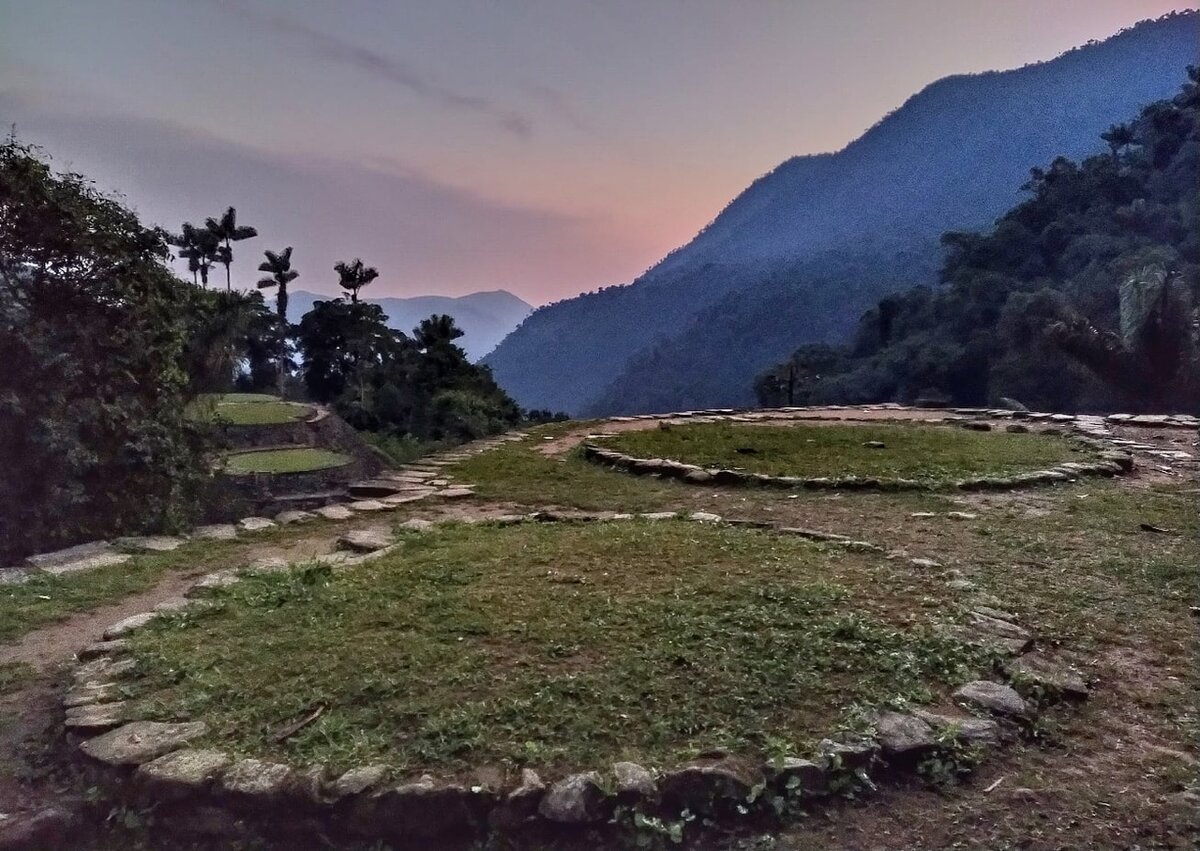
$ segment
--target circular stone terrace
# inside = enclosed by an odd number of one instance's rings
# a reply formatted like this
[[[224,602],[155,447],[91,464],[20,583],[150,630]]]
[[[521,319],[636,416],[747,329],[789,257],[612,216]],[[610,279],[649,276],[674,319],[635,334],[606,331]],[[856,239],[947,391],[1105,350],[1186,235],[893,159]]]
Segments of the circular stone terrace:
[[[678,837],[702,824],[773,825],[798,815],[815,802],[916,771],[935,782],[968,771],[989,752],[1035,731],[1037,716],[1060,701],[1088,698],[1088,677],[1045,650],[1004,599],[980,593],[932,552],[890,551],[883,543],[760,520],[730,520],[706,511],[642,513],[556,511],[402,523],[348,532],[333,555],[224,571],[202,578],[184,601],[116,623],[82,653],[66,701],[68,730],[90,772],[132,806],[149,806],[176,831],[237,839],[253,829],[300,848],[315,836],[420,847],[499,834],[538,841],[583,828]],[[581,445],[585,456],[637,473],[723,484],[869,488],[909,481],[919,488],[1020,486],[1022,476],[1056,473],[1047,483],[1129,471],[1132,451],[1167,451],[1115,437],[1103,418],[982,411],[932,412],[879,408],[694,413],[612,420],[546,436],[538,451],[554,457]],[[818,467],[840,452],[851,473]],[[1145,425],[1195,427],[1163,418]],[[934,468],[921,453],[941,455]]]

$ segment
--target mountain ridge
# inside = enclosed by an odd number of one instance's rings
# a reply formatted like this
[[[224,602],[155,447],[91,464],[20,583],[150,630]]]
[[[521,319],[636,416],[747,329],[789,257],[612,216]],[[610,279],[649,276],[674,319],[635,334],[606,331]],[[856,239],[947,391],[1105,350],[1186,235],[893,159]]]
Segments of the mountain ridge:
[[[983,228],[1016,202],[1029,169],[1060,155],[1078,157],[1093,152],[1099,132],[1176,89],[1186,64],[1196,61],[1200,15],[1190,11],[1131,26],[1112,37],[1018,69],[952,76],[930,83],[838,152],[792,157],[751,183],[687,244],[675,250],[632,283],[589,293],[536,310],[484,360],[521,404],[595,414],[749,402],[752,376],[804,342],[836,341],[851,332],[861,313],[883,294],[934,279],[941,255],[938,241],[942,231]],[[754,327],[747,314],[776,327],[781,303],[792,328],[771,327],[768,343],[756,350],[722,332],[723,327]],[[807,294],[807,304],[787,304],[787,293]],[[736,368],[722,361],[723,350],[745,362]],[[691,392],[673,392],[672,384],[694,383]],[[773,305],[770,315],[756,314],[756,303]]]

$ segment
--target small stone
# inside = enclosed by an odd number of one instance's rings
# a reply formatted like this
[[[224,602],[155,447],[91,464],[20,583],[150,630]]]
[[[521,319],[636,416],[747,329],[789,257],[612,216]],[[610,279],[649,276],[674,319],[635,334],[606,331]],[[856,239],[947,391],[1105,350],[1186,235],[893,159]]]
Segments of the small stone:
[[[262,517],[246,517],[237,522],[238,529],[244,532],[255,532],[264,530],[275,527],[277,524],[268,518]]]
[[[713,814],[729,810],[746,801],[754,783],[753,779],[737,768],[719,763],[692,765],[665,773],[660,780],[660,788],[662,797],[672,811],[689,810],[696,813]]]
[[[471,488],[467,487],[454,487],[440,491],[437,495],[444,499],[457,499],[470,497],[475,495],[475,491]]]
[[[923,519],[934,518],[938,516],[936,512],[912,512],[909,516],[914,519]]]
[[[76,707],[107,702],[118,698],[122,693],[119,684],[111,682],[91,682],[71,689],[65,694],[62,703],[63,707],[68,710]]]
[[[211,589],[227,587],[240,581],[240,577],[235,570],[224,570],[205,575],[195,582],[184,594],[190,597]]]
[[[232,765],[221,778],[220,786],[223,791],[245,803],[259,806],[269,803],[276,803],[282,798],[292,772],[288,766],[255,759],[243,759]]]
[[[108,627],[103,633],[103,638],[107,640],[118,638],[144,626],[158,616],[157,612],[150,611],[130,616]]]
[[[678,516],[676,512],[663,511],[665,512],[659,512],[643,513],[638,515],[639,519],[654,521],[672,519],[676,518]]]
[[[979,605],[973,608],[973,613],[983,615],[991,618],[1008,622],[1015,622],[1017,615],[1013,613],[986,605]]]
[[[352,769],[347,771],[331,784],[331,792],[337,799],[360,795],[382,784],[388,776],[389,770],[387,766],[381,765],[371,765]]]
[[[909,563],[915,567],[926,569],[936,569],[942,566],[940,563],[932,559],[924,558],[912,558]]]
[[[67,710],[64,721],[64,728],[87,735],[112,729],[130,720],[130,706],[125,700],[108,703],[92,703],[75,706]]]
[[[1005,426],[1005,431],[1009,433],[1029,433],[1029,427],[1019,423],[1010,423]]]
[[[539,813],[549,821],[561,824],[582,824],[603,821],[608,815],[607,797],[602,787],[602,779],[596,771],[567,776],[553,784],[541,800],[538,809]]]
[[[952,590],[963,592],[972,591],[977,587],[974,583],[969,580],[961,578],[956,578],[947,582],[947,587]]]
[[[300,510],[291,510],[282,512],[276,516],[275,521],[281,525],[288,525],[306,522],[315,519],[317,515],[312,512]]]
[[[932,750],[937,743],[930,725],[920,718],[915,716],[896,712],[883,712],[874,719],[877,739],[884,755],[891,758],[909,758]]]
[[[952,696],[961,703],[1003,716],[1024,717],[1029,714],[1029,707],[1016,691],[1008,686],[985,680],[978,680],[966,684],[955,691]]]
[[[808,796],[818,796],[828,793],[828,780],[825,770],[815,762],[805,759],[786,757],[777,765],[770,763],[765,767],[767,773],[773,776],[776,784],[781,790],[795,795]]]
[[[325,519],[339,521],[348,519],[354,514],[350,509],[343,505],[328,505],[316,509],[315,513]]]
[[[977,610],[969,613],[970,622],[972,626],[988,634],[1021,641],[1031,641],[1031,635],[1026,629],[1007,620],[992,616]]]
[[[974,513],[962,511],[949,511],[945,516],[953,519],[968,520],[972,520],[977,519],[978,515]]]
[[[613,764],[612,771],[615,781],[615,790],[619,801],[626,803],[654,800],[658,794],[654,778],[650,771],[637,763],[622,761]]]
[[[184,749],[167,754],[139,767],[134,780],[158,802],[178,800],[192,797],[204,791],[211,782],[233,762],[226,753],[215,750],[198,750]]]
[[[339,547],[361,553],[372,552],[386,548],[394,542],[389,528],[376,528],[351,530],[339,538],[337,543]]]
[[[423,532],[428,531],[434,528],[435,524],[431,521],[417,518],[413,518],[400,523],[398,528],[411,531]]]
[[[886,448],[886,444],[881,441],[867,441],[862,445],[867,448],[878,449],[882,449]]]
[[[691,521],[717,523],[722,520],[721,516],[713,513],[705,512],[694,512],[689,515]]]
[[[133,766],[143,764],[181,747],[189,741],[205,734],[208,726],[202,722],[170,723],[147,721],[135,721],[82,743],[79,750],[96,761],[112,766]]]
[[[972,420],[961,423],[961,427],[968,430],[988,432],[992,430],[991,424],[985,421],[976,420]]]
[[[215,524],[200,527],[193,530],[192,535],[194,538],[211,540],[231,540],[236,539],[238,535],[238,531],[236,527],[230,524]]]
[[[1006,661],[1004,665],[1005,673],[1014,680],[1025,680],[1035,683],[1055,696],[1061,696],[1069,699],[1084,700],[1089,697],[1089,688],[1080,674],[1068,667],[1036,653],[1031,653]]]

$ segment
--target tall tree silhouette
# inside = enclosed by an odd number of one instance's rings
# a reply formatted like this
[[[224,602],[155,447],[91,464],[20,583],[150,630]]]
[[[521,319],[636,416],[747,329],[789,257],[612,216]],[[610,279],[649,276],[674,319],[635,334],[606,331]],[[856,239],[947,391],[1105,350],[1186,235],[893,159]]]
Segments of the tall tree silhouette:
[[[439,344],[450,343],[454,340],[463,336],[464,332],[456,326],[452,316],[444,314],[434,314],[426,319],[421,320],[418,326],[413,329],[413,337],[420,349],[428,349]]]
[[[372,267],[366,267],[361,259],[356,258],[349,263],[343,262],[336,263],[334,269],[339,277],[339,285],[349,293],[351,303],[357,303],[360,289],[369,284],[379,275],[378,271]]]
[[[277,314],[281,321],[286,322],[286,316],[288,301],[288,295],[287,288],[289,283],[297,278],[299,273],[291,268],[291,256],[294,249],[290,246],[278,253],[269,250],[263,251],[266,259],[258,266],[258,270],[269,274],[259,280],[257,284],[259,289],[266,289],[272,287],[277,287],[277,297],[276,302]]]
[[[167,243],[180,249],[176,256],[187,261],[189,270],[193,275],[194,284],[198,280],[207,287],[209,270],[214,263],[219,262],[220,241],[216,234],[207,228],[199,228],[192,224],[186,222],[182,224],[180,234],[169,234],[166,239]]]
[[[249,226],[238,226],[237,221],[237,216],[235,207],[229,207],[219,219],[211,218],[206,219],[206,230],[216,238],[219,247],[215,253],[216,261],[225,266],[227,279],[227,290],[231,289],[230,267],[232,262],[232,242],[245,240],[257,236],[257,230]]]

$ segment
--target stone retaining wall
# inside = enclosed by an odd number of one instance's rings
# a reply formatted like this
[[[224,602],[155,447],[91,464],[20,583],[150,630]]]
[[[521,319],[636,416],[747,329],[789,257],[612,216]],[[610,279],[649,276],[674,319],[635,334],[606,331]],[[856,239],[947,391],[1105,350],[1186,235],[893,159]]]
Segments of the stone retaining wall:
[[[289,848],[314,846],[324,841],[381,841],[414,848],[445,847],[452,841],[475,842],[492,833],[524,838],[583,828],[628,829],[636,816],[681,832],[691,819],[740,823],[774,820],[817,800],[913,771],[929,756],[957,759],[1017,739],[1041,709],[1003,681],[979,680],[963,684],[952,696],[958,709],[877,712],[867,733],[834,733],[811,753],[787,756],[765,763],[719,752],[677,766],[647,767],[625,761],[581,770],[547,781],[531,768],[507,772],[485,767],[453,782],[396,773],[386,765],[362,765],[335,776],[319,766],[291,766],[190,746],[208,732],[203,718],[164,723],[137,718],[132,704],[123,700],[123,683],[136,674],[136,662],[127,656],[126,635],[157,618],[191,605],[208,605],[203,596],[170,604],[110,626],[101,641],[82,651],[64,702],[66,728],[88,772],[127,805],[153,808],[156,824],[170,833],[231,841],[263,833]],[[946,625],[964,640],[990,648],[1012,684],[1036,683],[1040,693],[1064,699],[1086,699],[1089,690],[1080,675],[1033,651],[1037,639],[1009,613],[976,604],[962,622]],[[540,514],[493,517],[492,523],[562,522],[683,519],[675,514]],[[347,537],[360,554],[325,558],[341,571],[394,551],[395,543]],[[755,522],[748,524],[780,534],[796,534],[883,553],[885,548],[844,536]],[[238,581],[238,574],[227,572],[200,579],[197,591]],[[744,525],[706,512],[689,515],[693,522]],[[410,520],[410,529],[427,532],[434,524]],[[933,559],[911,559],[915,568],[930,569]]]

